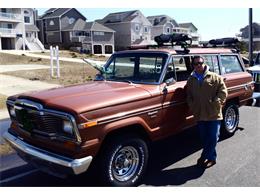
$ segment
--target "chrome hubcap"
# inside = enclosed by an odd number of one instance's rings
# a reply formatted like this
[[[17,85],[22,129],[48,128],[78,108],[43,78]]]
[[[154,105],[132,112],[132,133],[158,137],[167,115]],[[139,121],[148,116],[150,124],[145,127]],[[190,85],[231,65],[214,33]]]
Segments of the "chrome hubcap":
[[[236,115],[235,110],[231,108],[228,108],[225,115],[225,123],[228,130],[230,130],[230,132],[233,131],[234,126],[235,128],[236,122],[236,117],[237,119]]]
[[[120,181],[126,181],[130,179],[136,172],[140,159],[139,161],[139,156],[137,151],[134,147],[130,146],[126,146],[126,147],[121,148],[116,154],[113,160],[112,168],[112,172],[115,178]]]

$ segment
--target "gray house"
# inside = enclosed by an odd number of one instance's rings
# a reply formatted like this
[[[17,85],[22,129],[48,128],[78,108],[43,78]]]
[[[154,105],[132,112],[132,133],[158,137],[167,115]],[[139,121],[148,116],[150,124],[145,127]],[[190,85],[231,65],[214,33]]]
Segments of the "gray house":
[[[83,15],[74,8],[52,8],[48,10],[45,13],[37,19],[37,26],[40,30],[39,37],[43,44],[48,46],[54,44],[67,47],[67,45],[63,45],[64,37],[63,29],[64,29],[69,25],[74,23],[79,19],[81,19],[85,21],[86,19]]]
[[[18,50],[22,49],[35,50],[44,50],[42,43],[38,39],[38,34],[39,30],[36,26],[36,17],[37,13],[35,9],[29,8],[0,8],[0,50],[9,50],[14,49]]]
[[[179,27],[174,30],[175,32],[180,33],[184,33],[188,34],[192,36],[192,45],[198,46],[199,45],[200,37],[200,36],[197,31],[198,31],[197,27],[192,23],[179,23]]]
[[[253,31],[252,29],[253,35],[253,49],[256,50],[260,50],[260,23],[253,23],[252,25]],[[245,27],[240,29],[240,34],[237,35],[242,38],[242,41],[246,42],[247,45],[249,42],[249,27],[248,25]]]
[[[131,46],[135,45],[152,44],[151,41],[151,30],[152,26],[148,19],[138,10],[132,10],[134,11],[119,12],[115,13],[111,13],[106,16],[102,19],[96,21],[115,31],[115,50],[122,50],[126,49]]]
[[[153,26],[152,25],[151,35],[152,41],[156,35],[157,36],[161,34],[171,34],[173,33],[175,28],[179,26],[176,21],[172,18],[166,15],[159,15],[155,16],[148,16],[147,18]]]
[[[85,51],[83,52],[94,54],[112,54],[114,51],[114,33],[115,31],[104,26],[103,25],[96,22],[86,22],[82,19],[78,19],[75,23],[69,25],[62,30],[63,36],[63,42],[68,44],[75,49]]]

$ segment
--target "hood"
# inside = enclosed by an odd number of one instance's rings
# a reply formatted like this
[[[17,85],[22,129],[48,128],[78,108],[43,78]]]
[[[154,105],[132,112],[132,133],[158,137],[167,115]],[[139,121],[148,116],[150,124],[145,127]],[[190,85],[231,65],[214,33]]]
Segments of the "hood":
[[[58,88],[52,89],[36,92],[26,93],[19,96],[19,98],[29,99],[35,101],[42,103],[45,108],[54,108],[60,110],[77,113],[77,114],[92,110],[124,103],[126,102],[138,100],[150,97],[150,93],[143,89],[132,84],[119,82],[100,81],[98,82],[92,82],[85,84],[78,85]]]

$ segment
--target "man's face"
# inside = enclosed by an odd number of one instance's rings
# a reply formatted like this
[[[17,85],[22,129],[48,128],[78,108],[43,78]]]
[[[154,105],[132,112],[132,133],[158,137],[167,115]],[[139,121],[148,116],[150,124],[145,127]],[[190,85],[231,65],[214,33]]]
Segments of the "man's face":
[[[199,73],[203,73],[204,69],[204,60],[201,58],[196,58],[195,57],[193,66],[195,71]]]

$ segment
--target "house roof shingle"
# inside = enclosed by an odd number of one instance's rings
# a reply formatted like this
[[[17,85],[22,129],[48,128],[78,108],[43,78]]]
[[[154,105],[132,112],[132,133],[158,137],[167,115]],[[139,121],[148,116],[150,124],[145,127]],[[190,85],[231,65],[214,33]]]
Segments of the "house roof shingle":
[[[86,19],[77,9],[73,8],[52,8],[48,10],[43,14],[43,15],[38,18],[40,19],[51,18],[58,17],[62,16],[62,15],[72,9],[74,9],[81,15]]]
[[[188,27],[192,26],[197,30],[198,30],[194,24],[192,23],[179,23],[179,26],[183,28],[190,28]]]
[[[132,20],[138,15],[132,15],[137,12],[139,11],[137,10],[132,10],[134,11],[129,11],[121,12],[111,13],[104,17],[103,19],[99,20],[100,21],[103,23],[110,23],[127,22]]]
[[[166,15],[158,15],[154,16],[148,16],[147,18],[153,26],[158,26],[163,25],[168,22],[171,22],[174,26],[178,27],[179,26],[177,22],[172,18]],[[156,21],[157,19],[157,23]]]
[[[98,23],[99,22],[85,22],[84,20],[80,19],[78,19],[78,20],[74,22],[74,23],[67,26],[62,29],[64,31],[96,31],[111,32],[115,32],[115,31]]]
[[[25,31],[29,32],[36,31],[41,31],[34,25],[25,25]]]

